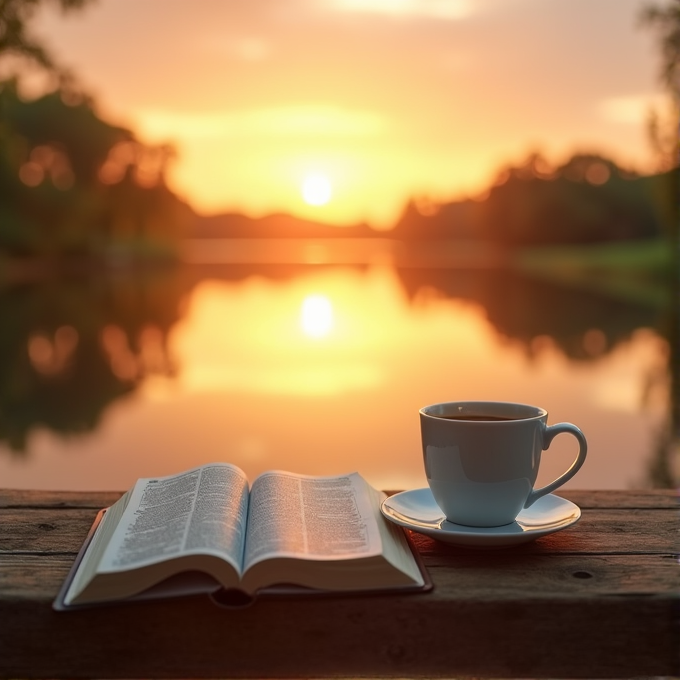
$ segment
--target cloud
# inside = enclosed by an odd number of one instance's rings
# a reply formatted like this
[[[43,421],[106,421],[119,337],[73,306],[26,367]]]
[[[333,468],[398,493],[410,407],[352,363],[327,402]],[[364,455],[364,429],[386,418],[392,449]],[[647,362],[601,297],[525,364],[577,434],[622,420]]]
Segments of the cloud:
[[[663,105],[665,100],[662,95],[658,95],[640,94],[642,95],[634,95],[608,98],[600,101],[597,106],[600,115],[605,119],[611,122],[636,125],[639,125],[648,119],[651,110],[656,109]]]
[[[383,117],[376,113],[361,111],[351,111],[338,107],[322,105],[300,105],[294,106],[268,108],[237,112],[195,113],[182,113],[173,111],[148,109],[136,112],[135,121],[144,134],[154,138],[164,138],[176,136],[198,138],[252,135],[263,136],[297,136],[356,137],[373,136],[381,133],[388,126]]]
[[[338,11],[358,13],[377,14],[408,18],[421,17],[448,20],[456,20],[464,18],[472,13],[472,3],[468,0],[324,0],[327,6]]]
[[[271,43],[264,38],[253,35],[247,36],[229,37],[225,38],[221,37],[201,41],[199,47],[213,55],[224,55],[245,62],[260,62],[265,60],[271,56],[273,51],[273,47]]]
[[[261,61],[267,58],[270,54],[272,50],[271,46],[266,40],[255,37],[243,37],[232,41],[229,46],[232,53],[238,58],[244,61]]]

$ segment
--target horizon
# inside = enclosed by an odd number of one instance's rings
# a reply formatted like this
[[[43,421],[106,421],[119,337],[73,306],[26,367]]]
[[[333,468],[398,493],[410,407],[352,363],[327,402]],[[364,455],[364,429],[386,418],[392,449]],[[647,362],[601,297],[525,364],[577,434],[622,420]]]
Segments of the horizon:
[[[549,0],[406,1],[290,0],[284,12],[264,0],[246,4],[180,0],[164,1],[161,27],[153,0],[102,0],[63,17],[51,9],[38,15],[35,33],[45,36],[57,59],[75,73],[78,82],[94,96],[99,114],[110,123],[130,127],[144,144],[173,143],[179,152],[168,173],[168,186],[202,216],[234,213],[255,219],[278,213],[325,224],[342,226],[366,223],[377,231],[392,227],[410,199],[442,203],[476,197],[489,187],[500,167],[519,162],[535,150],[557,165],[576,153],[596,153],[643,174],[653,173],[655,161],[645,127],[650,110],[665,101],[658,79],[659,61],[651,32],[639,27],[640,0]]]

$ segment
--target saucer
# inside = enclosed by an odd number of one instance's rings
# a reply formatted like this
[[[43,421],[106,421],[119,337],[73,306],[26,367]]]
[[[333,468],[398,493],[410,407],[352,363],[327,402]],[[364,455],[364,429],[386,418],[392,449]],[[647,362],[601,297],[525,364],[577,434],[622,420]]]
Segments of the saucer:
[[[581,513],[580,508],[570,501],[551,494],[539,498],[530,508],[522,510],[514,523],[497,527],[474,527],[457,524],[447,521],[434,499],[430,487],[402,492],[387,498],[381,504],[382,514],[389,520],[401,526],[423,534],[440,541],[462,546],[483,547],[503,547],[521,544],[570,527],[580,519]]]

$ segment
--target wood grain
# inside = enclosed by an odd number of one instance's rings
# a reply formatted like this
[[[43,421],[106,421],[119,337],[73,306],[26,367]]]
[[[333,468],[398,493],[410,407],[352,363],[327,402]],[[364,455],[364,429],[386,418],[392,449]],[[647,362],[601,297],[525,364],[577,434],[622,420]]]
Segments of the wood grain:
[[[627,508],[617,509],[605,508],[600,510],[583,510],[581,519],[573,528],[543,538],[515,549],[520,552],[575,552],[662,554],[680,552],[680,513],[674,508],[649,509]],[[30,504],[23,508],[15,506],[0,508],[0,555],[3,551],[68,552],[77,553],[98,510],[94,508],[78,508],[70,505],[48,508]],[[441,555],[470,550],[443,545],[424,536],[413,535],[421,552]]]
[[[444,545],[418,534],[414,539],[436,587],[429,594],[403,596],[264,599],[245,609],[222,609],[203,597],[57,613],[50,607],[98,510],[119,498],[119,492],[69,493],[0,490],[0,678],[78,678],[101,677],[196,678],[427,677],[478,676],[512,678],[616,678],[648,676],[680,676],[680,527],[677,498],[673,492],[563,492],[583,509],[582,520],[572,528],[514,549],[474,550]]]
[[[676,490],[663,490],[659,489],[647,491],[601,490],[596,491],[561,489],[559,495],[576,503],[582,508],[659,508],[680,509],[680,497]],[[0,489],[0,507],[46,507],[50,508],[75,507],[98,509],[111,505],[122,495],[123,491],[44,491],[13,489]],[[397,491],[388,491],[391,495]]]
[[[123,493],[115,491],[111,492],[44,491],[29,490],[0,489],[0,508],[52,508],[56,509],[69,508],[89,508],[97,510],[112,505]]]

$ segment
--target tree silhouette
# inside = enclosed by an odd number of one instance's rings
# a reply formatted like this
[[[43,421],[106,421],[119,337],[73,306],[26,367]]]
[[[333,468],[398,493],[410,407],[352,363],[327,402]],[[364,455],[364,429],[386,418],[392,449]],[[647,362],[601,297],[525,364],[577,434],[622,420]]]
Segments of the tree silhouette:
[[[662,62],[661,76],[666,86],[676,97],[680,97],[680,0],[671,0],[670,4],[663,6],[653,4],[644,7],[641,17],[642,23],[656,30],[660,38]]]
[[[95,255],[108,257],[113,250],[137,257],[153,255],[172,255],[189,210],[166,186],[164,178],[165,166],[173,151],[167,146],[151,147],[137,140],[131,131],[111,124],[99,117],[92,102],[87,97],[76,103],[66,98],[60,88],[28,102],[19,95],[16,80],[0,83],[0,250],[19,256]]]
[[[663,480],[668,486],[677,485],[677,480],[671,472],[672,458],[680,456],[680,204],[678,198],[680,192],[680,0],[671,0],[666,5],[651,4],[645,7],[641,15],[642,23],[656,31],[660,42],[661,64],[660,77],[671,97],[673,110],[670,130],[666,133],[651,129],[653,141],[661,144],[668,154],[673,169],[671,187],[674,198],[674,228],[671,239],[676,274],[671,283],[672,297],[668,315],[666,336],[670,347],[669,365],[671,406],[668,432],[660,433],[657,454],[650,467],[652,479],[658,483]],[[652,126],[658,121],[651,119]]]
[[[48,4],[46,0],[0,0],[0,57],[11,54],[25,58],[44,69],[65,76],[66,72],[57,62],[47,47],[29,31],[29,25],[37,10],[42,6]],[[58,4],[63,12],[67,12],[80,9],[93,0],[52,0],[52,4]]]
[[[64,255],[120,257],[174,256],[177,237],[190,211],[165,185],[165,168],[175,153],[170,145],[150,146],[139,141],[132,131],[110,123],[99,116],[93,100],[79,88],[73,75],[63,68],[40,39],[29,29],[38,9],[47,5],[49,0],[0,0],[0,58],[19,57],[14,77],[0,83],[0,250],[12,256],[36,256],[59,257]],[[28,63],[53,76],[53,90],[27,101],[19,92],[22,70]],[[79,10],[93,0],[51,0],[65,12]]]

